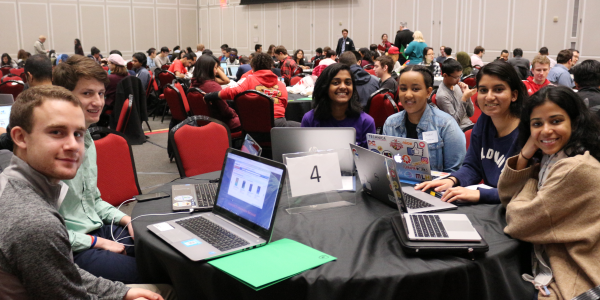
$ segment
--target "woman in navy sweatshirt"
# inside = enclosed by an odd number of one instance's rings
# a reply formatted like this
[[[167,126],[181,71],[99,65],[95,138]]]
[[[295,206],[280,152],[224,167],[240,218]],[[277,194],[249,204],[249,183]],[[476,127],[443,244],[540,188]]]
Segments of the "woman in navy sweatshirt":
[[[486,65],[478,73],[476,79],[478,93],[477,98],[477,105],[482,109],[482,114],[473,128],[470,146],[468,150],[462,167],[445,179],[426,182],[416,185],[414,189],[425,190],[432,188],[439,192],[446,191],[441,200],[451,202],[458,200],[473,203],[500,204],[497,188],[498,180],[505,163],[508,158],[518,153],[519,149],[517,145],[519,119],[522,105],[526,101],[527,93],[523,84],[512,66],[504,62],[497,61]],[[466,186],[477,184],[482,181],[492,189],[480,188],[476,190],[466,189]]]

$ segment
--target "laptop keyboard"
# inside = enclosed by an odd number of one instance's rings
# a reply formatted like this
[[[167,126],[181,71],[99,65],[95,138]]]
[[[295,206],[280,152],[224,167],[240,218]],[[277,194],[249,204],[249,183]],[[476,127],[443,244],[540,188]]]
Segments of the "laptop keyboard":
[[[201,208],[205,207],[209,208],[214,206],[214,201],[216,197],[216,192],[218,187],[218,183],[205,183],[203,184],[197,184],[195,185],[197,197],[198,201],[197,206]]]
[[[175,222],[196,235],[206,242],[210,244],[221,251],[225,251],[250,244],[248,242],[220,226],[210,221],[203,217],[197,217],[181,220]]]
[[[449,237],[438,215],[410,215],[412,222],[413,230],[416,237]]]
[[[428,207],[432,207],[434,206],[430,204],[411,195],[404,193],[405,202],[408,208],[413,209],[424,208]]]

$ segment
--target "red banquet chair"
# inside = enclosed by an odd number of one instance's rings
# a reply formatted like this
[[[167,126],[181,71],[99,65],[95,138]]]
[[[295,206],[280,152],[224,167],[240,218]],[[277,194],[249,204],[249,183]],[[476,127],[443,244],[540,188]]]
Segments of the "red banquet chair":
[[[130,95],[128,99],[128,100],[123,102],[123,106],[120,112],[120,113],[116,129],[116,131],[123,133],[128,124],[131,115],[133,100],[133,95]]]
[[[466,140],[466,145],[467,151],[470,145],[470,141],[472,130],[473,129],[470,129],[465,132],[464,132]]]
[[[24,88],[24,83],[21,81],[9,80],[4,82],[0,83],[0,94],[12,94],[14,99],[16,99],[18,95],[22,92]]]
[[[478,105],[477,101],[477,97],[478,93],[475,93],[471,98],[472,103],[473,101],[474,107],[474,114],[469,119],[475,124],[482,113],[480,108]]]
[[[183,88],[179,82],[175,82],[175,83],[167,85],[164,89],[164,93],[167,104],[171,111],[172,117],[175,120],[182,121],[190,116],[190,107],[187,98],[186,94],[184,93]]]
[[[165,64],[161,66],[161,69],[164,70],[168,70],[171,64]]]
[[[468,85],[471,90],[476,84],[476,79],[474,75],[470,75],[462,79],[463,82]]]
[[[128,61],[126,66],[128,70],[132,70],[133,69],[133,65],[132,61]]]
[[[221,170],[227,149],[231,147],[231,139],[229,128],[223,123],[207,116],[200,115],[189,117],[174,127],[169,132],[169,139],[173,149],[176,162],[181,178],[193,176]]]
[[[380,134],[383,126],[388,117],[398,112],[399,111],[398,107],[396,103],[393,99],[393,94],[387,89],[379,89],[371,95],[369,99],[365,108],[365,112],[374,118],[377,133]]]
[[[18,68],[16,69],[12,69],[11,68],[10,73],[15,75],[21,77],[21,75],[24,71],[24,69],[22,68]]]
[[[431,98],[431,103],[437,106],[436,95],[437,94],[433,94]]]
[[[0,82],[5,82],[10,80],[15,81],[22,81],[22,78],[18,75],[11,73],[7,73],[9,74],[4,75],[0,78]]]
[[[202,115],[214,118],[216,114],[216,107],[214,103],[206,101],[202,90],[196,87],[193,87],[188,90],[187,96],[188,102],[192,115]],[[231,133],[231,137],[234,141],[242,137],[242,131]]]
[[[158,92],[159,96],[159,100],[165,100],[164,91],[165,87],[169,84],[173,82],[176,78],[175,74],[166,70],[159,70],[161,71],[155,73],[155,81],[157,84]],[[165,121],[164,120],[164,118],[167,108],[167,104],[164,105],[163,113],[161,118],[161,122]],[[155,70],[158,71],[159,69]]]
[[[2,71],[2,76],[6,75],[7,74],[11,72],[9,71],[13,68],[11,67],[3,67],[1,68],[0,69],[1,73]]]
[[[136,195],[140,195],[141,192],[138,181],[133,154],[131,147],[125,138],[122,134],[113,130],[103,127],[93,127],[89,129],[94,141],[96,149],[96,159],[98,175],[97,181],[97,185],[103,200],[115,206],[117,206]]]
[[[270,131],[274,126],[274,100],[265,94],[254,90],[247,90],[235,96],[234,101],[240,121],[242,129],[242,135],[250,134],[257,142],[261,147],[270,149],[271,145]]]
[[[293,86],[297,84],[303,77],[304,76],[295,76],[291,78],[290,82],[290,86]]]

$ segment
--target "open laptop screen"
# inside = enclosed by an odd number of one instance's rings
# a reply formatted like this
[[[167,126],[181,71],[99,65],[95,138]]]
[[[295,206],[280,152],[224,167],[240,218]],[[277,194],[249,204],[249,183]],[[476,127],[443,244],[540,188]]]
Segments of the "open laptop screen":
[[[239,66],[229,66],[230,72],[230,76],[236,76]]]
[[[282,178],[283,170],[232,153],[228,153],[226,159],[225,167],[224,167],[217,201],[215,205],[255,224],[265,229],[269,229],[277,200],[280,185]]]
[[[226,76],[227,74],[228,76],[228,67],[226,62],[221,62],[220,64]]]
[[[9,123],[9,119],[11,111],[11,107],[13,106],[0,106],[0,127],[6,128],[7,127]]]
[[[246,134],[246,136],[244,142],[242,146],[241,151],[252,155],[259,156],[261,155],[262,149],[252,138],[249,134]]]

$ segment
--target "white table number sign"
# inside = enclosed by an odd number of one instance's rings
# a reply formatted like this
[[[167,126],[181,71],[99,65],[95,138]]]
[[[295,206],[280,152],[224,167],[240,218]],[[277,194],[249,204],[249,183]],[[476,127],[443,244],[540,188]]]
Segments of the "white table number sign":
[[[342,189],[342,180],[340,167],[337,153],[333,152],[332,153],[316,154],[293,158],[286,158],[286,164],[290,183],[291,196],[294,197]]]

